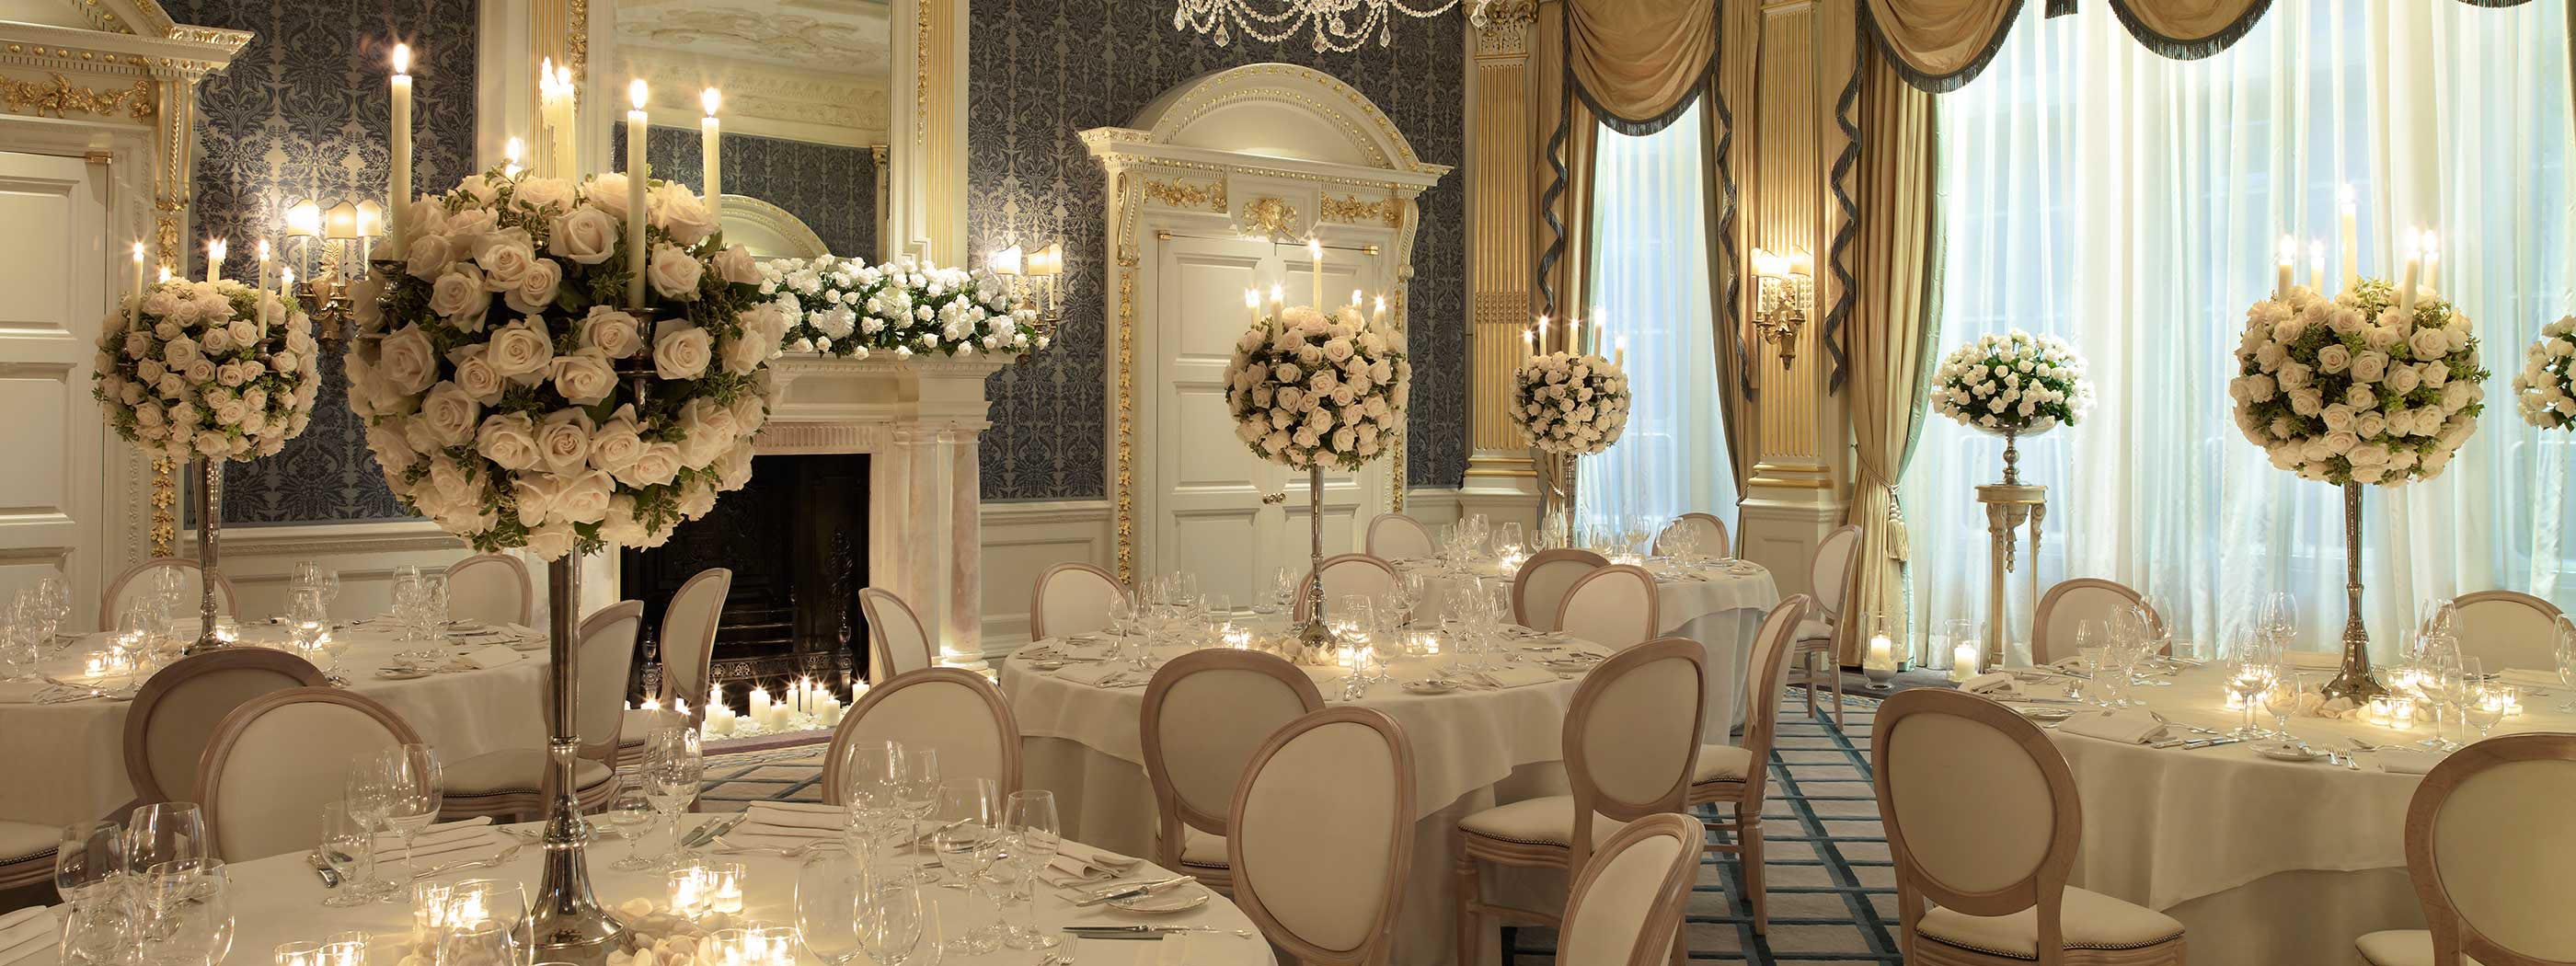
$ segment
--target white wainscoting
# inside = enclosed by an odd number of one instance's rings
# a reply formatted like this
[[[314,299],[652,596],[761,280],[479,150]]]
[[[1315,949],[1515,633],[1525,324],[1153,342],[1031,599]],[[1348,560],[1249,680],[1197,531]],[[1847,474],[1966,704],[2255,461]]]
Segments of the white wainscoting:
[[[1116,540],[1113,507],[1107,500],[1075,500],[1071,501],[989,502],[981,504],[981,553],[984,566],[981,645],[987,658],[1003,656],[1028,641],[1030,607],[1035,581],[1046,569],[1063,562],[1083,562],[1115,570]]]
[[[337,618],[348,619],[383,613],[391,606],[391,576],[399,566],[414,565],[435,573],[470,554],[460,541],[425,520],[230,527],[220,533],[219,566],[237,588],[239,617],[255,620],[285,611],[288,583],[295,563],[310,559],[338,571],[342,589],[331,610]],[[190,530],[181,532],[177,545],[182,555],[194,555],[195,533]]]

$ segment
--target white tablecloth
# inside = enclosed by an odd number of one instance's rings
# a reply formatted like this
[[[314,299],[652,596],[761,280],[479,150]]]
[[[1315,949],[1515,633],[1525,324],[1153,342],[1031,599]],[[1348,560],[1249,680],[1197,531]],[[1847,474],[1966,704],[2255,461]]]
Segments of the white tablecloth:
[[[227,964],[269,966],[275,946],[292,941],[317,941],[345,929],[369,931],[371,963],[392,963],[400,956],[397,946],[411,935],[411,907],[407,901],[337,909],[320,904],[329,896],[305,862],[304,852],[228,865],[237,924]],[[1252,939],[1211,933],[1158,941],[1084,940],[1077,957],[1084,966],[1154,966],[1165,952],[1186,952],[1188,966],[1266,966],[1274,961],[1267,943],[1239,909],[1219,894],[1194,911],[1151,917],[1104,908],[1074,909],[1054,890],[1041,887],[1037,915],[1040,926],[1154,924],[1254,930]],[[704,860],[742,861],[748,874],[743,915],[764,924],[793,926],[796,921],[794,895],[799,861],[765,853],[708,854]],[[626,854],[623,842],[595,843],[588,866],[596,897],[612,908],[640,898],[662,905],[667,897],[663,872],[617,872],[608,863]],[[949,935],[992,921],[993,906],[979,896],[953,889],[924,887],[923,898],[937,905],[937,922]],[[534,896],[542,850],[532,845],[504,866],[448,873],[435,881],[481,878],[517,879]],[[1004,949],[982,956],[949,955],[944,961],[955,966],[1026,966],[1040,954],[1031,951]],[[53,966],[53,956],[41,954],[15,966]],[[801,944],[795,949],[798,964],[820,964]],[[657,834],[644,841],[648,850],[663,839]],[[1148,863],[1135,876],[1160,873]]]
[[[1650,560],[1644,566],[1657,577],[1659,633],[1699,641],[1707,651],[1704,741],[1728,744],[1727,734],[1743,725],[1742,679],[1761,618],[1781,600],[1770,571],[1746,560],[1683,567],[1664,560]],[[1428,561],[1397,561],[1399,568],[1426,574],[1426,599],[1419,612],[1434,620],[1446,611],[1446,601],[1476,578],[1508,578],[1514,572],[1499,561],[1488,561],[1462,568],[1450,568]]]
[[[2421,776],[2383,773],[2371,754],[2358,755],[2362,770],[2262,758],[2247,743],[2188,750],[2125,745],[2051,731],[2077,782],[2086,821],[2073,884],[2175,914],[2189,925],[2201,918],[2241,939],[2205,944],[2196,929],[2192,945],[2195,963],[2347,963],[2353,936],[2372,929],[2421,928],[2420,913],[2397,892],[2404,880],[2404,816]],[[2141,688],[2151,707],[2174,722],[2225,730],[2240,724],[2242,713],[2228,710],[2216,670],[2185,671],[2170,688]],[[2315,746],[2343,749],[2353,736],[2374,744],[2407,743],[2426,736],[2352,721],[2293,717],[2288,730]],[[2551,711],[2562,695],[2526,697],[2524,715],[2506,720],[2495,732],[2576,730],[2576,716]],[[2256,929],[2245,928],[2242,909],[2267,908]],[[2355,910],[2391,910],[2386,918],[2354,923]],[[2455,741],[2471,736],[2455,726]]]
[[[351,690],[387,704],[449,761],[513,747],[542,747],[544,740],[542,698],[547,656],[543,649],[521,652],[521,659],[489,670],[447,671],[412,680],[383,680],[375,675],[399,651],[429,648],[460,655],[474,648],[426,642],[398,643],[391,634],[362,627],[336,631],[350,637],[350,646],[338,660]],[[134,791],[126,776],[122,746],[128,702],[89,699],[61,704],[0,703],[0,758],[13,774],[45,776],[43,781],[0,781],[0,819],[55,825],[98,818],[131,800]],[[105,638],[93,635],[47,664],[44,672],[68,680],[80,672],[87,653],[98,648]],[[245,632],[253,642],[283,635],[279,628],[253,624]],[[183,798],[190,790],[172,790]]]
[[[1394,684],[1379,684],[1355,703],[1386,713],[1404,727],[1416,761],[1416,824],[1412,872],[1396,932],[1397,963],[1451,962],[1455,897],[1449,841],[1459,819],[1487,807],[1565,792],[1560,732],[1578,680],[1570,679],[1497,691],[1465,691],[1429,696],[1407,694]],[[1066,833],[1120,851],[1148,854],[1156,821],[1150,784],[1142,768],[1139,729],[1142,688],[1102,688],[1069,681],[1012,659],[1001,666],[1000,679],[1024,737],[1024,784],[1056,791]],[[1563,906],[1563,878],[1487,868],[1487,896],[1544,909]],[[1398,661],[1391,671],[1397,681],[1418,679],[1430,670],[1430,661]],[[1320,684],[1328,703],[1343,704],[1338,678]]]

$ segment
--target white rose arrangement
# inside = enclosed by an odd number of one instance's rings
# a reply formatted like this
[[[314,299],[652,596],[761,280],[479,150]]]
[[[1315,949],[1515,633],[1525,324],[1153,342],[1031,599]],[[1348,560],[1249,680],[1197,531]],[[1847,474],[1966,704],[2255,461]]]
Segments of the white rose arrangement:
[[[2070,344],[2052,336],[2038,336],[2016,329],[2002,335],[1987,334],[1952,351],[1935,370],[1929,399],[1934,411],[1978,430],[1996,434],[2037,435],[2062,424],[2075,426],[2088,413],[2094,399],[2093,387],[2084,377],[2086,363]]]
[[[758,291],[763,276],[747,251],[725,246],[702,200],[681,184],[655,181],[647,195],[647,259],[630,266],[624,242],[628,190],[623,174],[598,175],[580,183],[491,173],[466,178],[448,194],[419,198],[403,221],[406,264],[382,285],[381,302],[362,297],[349,364],[349,406],[368,423],[367,440],[395,496],[484,552],[524,547],[545,561],[606,546],[658,547],[678,523],[705,515],[721,493],[741,488],[750,479],[754,435],[766,419],[772,387],[768,368],[790,319]],[[630,285],[647,285],[651,323],[624,308]]]
[[[920,352],[968,356],[978,351],[1001,353],[1044,349],[1050,341],[1036,332],[1034,312],[1011,308],[1006,286],[988,272],[924,266],[907,256],[878,266],[827,255],[811,259],[779,259],[762,264],[761,292],[792,318],[784,339],[785,350],[865,359],[880,350],[905,358]]]
[[[2489,372],[2479,367],[2477,339],[2471,334],[2470,320],[2442,299],[2418,299],[2411,312],[2400,308],[2389,282],[2362,278],[2332,300],[2304,287],[2292,287],[2285,299],[2267,298],[2252,304],[2236,355],[2240,374],[2229,382],[2236,422],[2248,440],[2265,449],[2274,466],[2320,482],[2394,485],[2438,475],[2475,429]]]
[[[1621,438],[1630,412],[1631,396],[1625,369],[1598,355],[1561,351],[1527,358],[1516,371],[1514,404],[1508,411],[1512,423],[1530,445],[1546,453],[1561,455],[1589,455],[1601,452]]]
[[[1398,344],[1371,326],[1356,306],[1345,306],[1330,317],[1311,307],[1298,306],[1253,325],[1240,339],[1227,369],[1227,399],[1236,421],[1238,435],[1256,456],[1297,470],[1329,465],[1356,470],[1390,448],[1402,429],[1409,398],[1409,362]]]
[[[320,383],[317,348],[310,318],[294,303],[235,281],[195,282],[173,280],[154,285],[138,299],[130,296],[104,325],[92,376],[93,392],[118,435],[149,453],[184,461],[194,458],[243,461],[276,454],[305,430]]]
[[[2526,423],[2545,429],[2576,429],[2576,316],[2568,316],[2544,326],[2541,337],[2525,348],[2525,364],[2513,381],[2519,410]]]

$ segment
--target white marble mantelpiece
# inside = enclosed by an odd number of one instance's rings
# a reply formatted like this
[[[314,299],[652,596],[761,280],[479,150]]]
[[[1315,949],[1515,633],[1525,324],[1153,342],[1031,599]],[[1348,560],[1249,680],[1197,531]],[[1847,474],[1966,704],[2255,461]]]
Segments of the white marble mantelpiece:
[[[867,575],[870,585],[895,593],[914,609],[947,664],[977,666],[982,662],[979,455],[980,435],[989,425],[986,377],[1016,360],[1011,356],[876,358],[863,361],[791,354],[770,364],[780,389],[771,414],[754,441],[757,455],[869,454]]]

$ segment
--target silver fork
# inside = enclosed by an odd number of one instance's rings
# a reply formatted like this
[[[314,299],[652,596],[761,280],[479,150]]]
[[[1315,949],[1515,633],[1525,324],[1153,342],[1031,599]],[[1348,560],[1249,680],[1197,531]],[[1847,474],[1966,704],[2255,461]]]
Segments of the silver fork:
[[[525,845],[513,843],[491,858],[439,865],[413,874],[415,881],[450,872],[498,866],[511,860]]]

